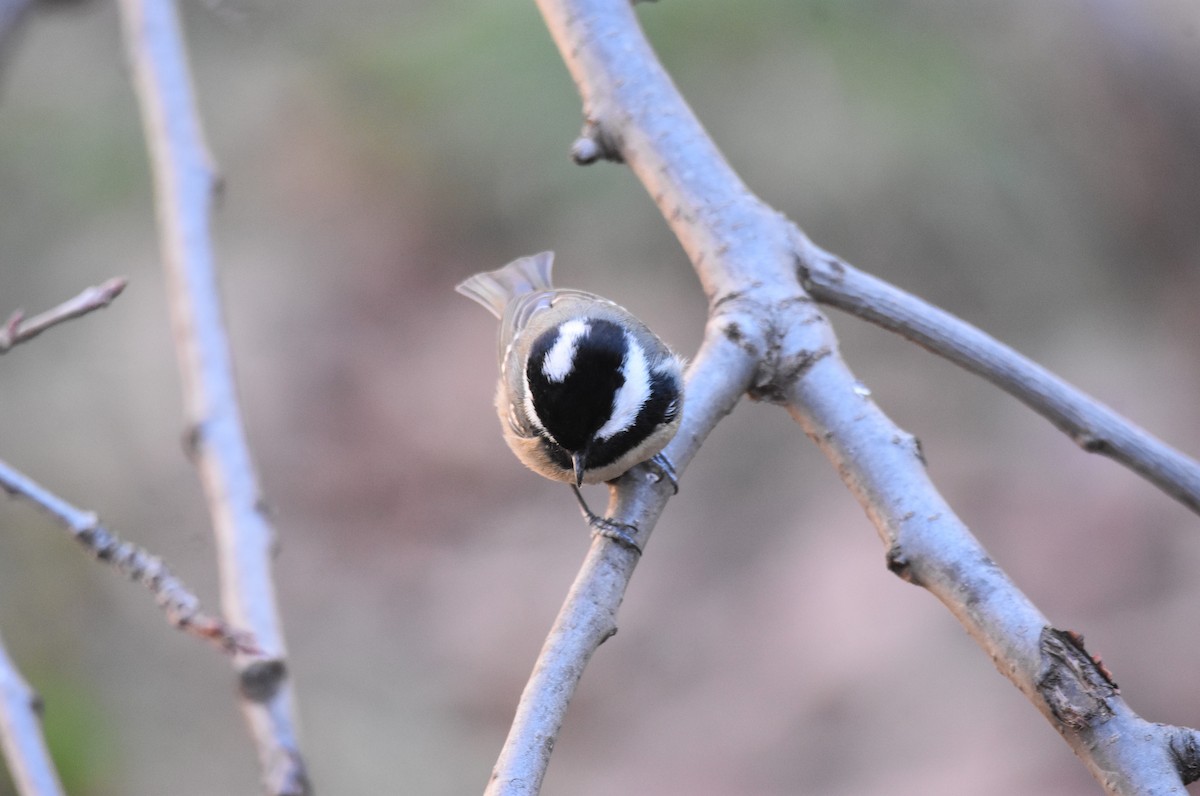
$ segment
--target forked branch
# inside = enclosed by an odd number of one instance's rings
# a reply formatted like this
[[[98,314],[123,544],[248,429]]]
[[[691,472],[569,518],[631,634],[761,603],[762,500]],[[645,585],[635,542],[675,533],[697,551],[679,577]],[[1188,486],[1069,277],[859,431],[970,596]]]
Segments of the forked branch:
[[[945,604],[1008,677],[1063,736],[1110,794],[1172,793],[1197,776],[1196,732],[1147,723],[1129,709],[1104,668],[1086,654],[1077,634],[1056,630],[998,567],[929,481],[918,444],[880,411],[840,357],[836,337],[804,287],[817,267],[816,249],[796,227],[754,196],[728,165],[671,82],[644,37],[628,0],[538,0],[538,5],[581,94],[586,125],[572,152],[581,163],[604,159],[628,163],[654,200],[690,257],[711,304],[705,346],[736,347],[740,363],[727,386],[784,405],[831,461],[886,543],[888,566],[898,575],[929,590]],[[604,572],[594,564],[593,550],[542,653],[489,788],[489,794],[536,794],[568,698],[595,644],[573,659],[570,682],[540,676],[561,650],[555,639],[568,615],[573,626],[594,625],[611,633],[623,589],[592,592]],[[633,498],[643,480],[631,477],[619,483],[611,509],[630,508],[618,520],[637,525],[654,521],[662,507],[660,502],[639,503]],[[568,610],[577,593],[601,594],[582,616]],[[699,378],[690,377],[684,429],[693,406],[692,382],[720,391]],[[538,723],[548,708],[554,710],[554,721]]]

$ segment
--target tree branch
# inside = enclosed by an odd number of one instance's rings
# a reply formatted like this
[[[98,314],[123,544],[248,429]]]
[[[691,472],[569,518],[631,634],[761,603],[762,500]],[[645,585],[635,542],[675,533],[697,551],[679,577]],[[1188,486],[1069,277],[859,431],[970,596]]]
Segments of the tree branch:
[[[1085,451],[1105,455],[1137,473],[1192,510],[1200,514],[1200,463],[1177,451],[1028,358],[957,317],[856,268],[800,236],[797,263],[803,285],[814,298],[905,337],[986,380],[1017,398],[1072,438]]]
[[[929,482],[916,438],[900,430],[877,408],[843,362],[832,330],[800,282],[813,250],[799,230],[752,194],[728,165],[671,82],[643,36],[628,0],[538,0],[538,5],[583,98],[585,123],[583,136],[571,150],[581,164],[603,159],[626,162],[650,193],[693,262],[711,304],[706,346],[718,339],[743,351],[741,374],[752,373],[751,395],[783,404],[834,465],[885,541],[890,569],[939,597],[1007,676],[1066,739],[1108,793],[1119,794],[1167,792],[1195,778],[1195,731],[1148,724],[1128,708],[1105,669],[1085,653],[1078,635],[1056,631],[990,558]],[[488,790],[495,794],[536,793],[562,715],[556,715],[538,731],[510,737]],[[563,612],[554,633],[585,626],[611,633],[616,604],[609,599],[580,616]],[[539,667],[523,695],[517,723],[528,720],[524,713],[551,699],[529,693],[561,686],[563,679],[544,676]],[[588,657],[577,655],[568,683],[576,682]],[[623,479],[612,506],[620,508],[628,479]],[[558,644],[552,633],[542,658]]]
[[[5,649],[0,638],[0,741],[8,768],[19,796],[61,796],[64,792],[42,733],[40,699],[21,676]]]
[[[124,277],[115,277],[98,286],[89,287],[78,295],[49,310],[29,319],[25,319],[23,311],[16,310],[0,330],[0,354],[7,353],[14,345],[28,341],[53,326],[108,306],[126,287],[128,280]]]
[[[254,656],[241,655],[236,658],[243,709],[259,752],[265,787],[270,794],[297,796],[309,793],[308,779],[300,750],[284,638],[271,576],[274,533],[265,513],[238,406],[229,345],[224,329],[210,234],[210,210],[218,182],[199,121],[176,8],[170,0],[120,0],[126,42],[154,174],[156,201],[174,337],[181,369],[186,409],[190,424],[189,446],[204,488],[217,539],[224,613],[230,622],[253,632],[262,654]]]
[[[1172,742],[1177,736],[1194,735],[1194,731],[1149,724],[1127,706],[1107,672],[1083,650],[1081,639],[1065,652],[1060,639],[1074,636],[1052,629],[1049,622],[994,562],[929,481],[918,443],[883,414],[836,354],[780,385],[783,400],[791,414],[824,452],[872,520],[886,546],[888,568],[907,581],[926,588],[949,609],[1005,675],[1057,729],[1106,791],[1112,794],[1145,794],[1167,792],[1184,784]]]
[[[173,626],[185,632],[214,643],[226,652],[254,653],[256,649],[253,638],[245,632],[233,629],[200,609],[199,600],[182,582],[175,577],[161,560],[144,549],[120,539],[100,523],[96,514],[75,507],[0,460],[0,487],[11,496],[27,500],[52,517],[71,532],[73,538],[99,560],[108,564],[129,579],[140,583],[151,592]]]
[[[516,715],[486,790],[487,796],[523,796],[538,793],[565,714],[586,665],[599,645],[616,632],[616,616],[639,555],[627,546],[597,535],[543,646],[517,708]],[[686,404],[681,428],[664,453],[681,474],[719,420],[730,412],[750,383],[755,361],[712,327],[688,372]],[[608,514],[620,522],[637,527],[636,541],[642,550],[672,491],[669,485],[652,475],[647,467],[639,467],[622,477],[613,491]]]

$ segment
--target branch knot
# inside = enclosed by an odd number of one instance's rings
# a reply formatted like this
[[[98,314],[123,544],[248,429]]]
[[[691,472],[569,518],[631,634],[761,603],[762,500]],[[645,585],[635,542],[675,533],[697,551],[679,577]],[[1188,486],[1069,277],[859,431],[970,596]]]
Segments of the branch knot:
[[[616,163],[625,162],[615,139],[593,118],[587,118],[579,137],[573,143],[571,149],[571,156],[576,165],[589,165],[599,160],[605,160]]]
[[[1109,673],[1098,660],[1089,655],[1083,645],[1083,637],[1075,632],[1043,627],[1039,644],[1044,664],[1035,685],[1057,720],[1070,729],[1077,731],[1093,727],[1110,719],[1114,714],[1107,700],[1119,692]]]

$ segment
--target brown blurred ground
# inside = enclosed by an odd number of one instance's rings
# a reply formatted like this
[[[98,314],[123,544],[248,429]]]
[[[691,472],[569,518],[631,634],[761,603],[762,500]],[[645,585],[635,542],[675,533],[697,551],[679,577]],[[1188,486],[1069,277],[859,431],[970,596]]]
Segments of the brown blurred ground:
[[[559,250],[558,279],[622,301],[687,353],[698,344],[705,303],[677,246],[625,168],[571,166],[566,151],[579,126],[579,101],[531,3],[189,3],[185,9],[203,111],[228,186],[216,232],[249,430],[283,539],[278,574],[313,775],[321,794],[462,794],[482,789],[531,663],[588,542],[567,490],[527,474],[503,448],[491,408],[494,321],[450,290],[464,275],[546,247]],[[1191,1],[982,4],[691,0],[637,7],[679,86],[748,183],[830,250],[978,323],[1188,452],[1200,454],[1200,326],[1195,309],[1200,288],[1200,13]],[[609,794],[1093,794],[1098,788],[1059,739],[932,598],[887,574],[875,532],[823,459],[779,410],[745,403],[711,437],[658,528],[622,610],[620,634],[593,659],[554,757],[545,792],[578,796]],[[211,602],[217,588],[204,508],[180,446],[181,412],[156,253],[145,158],[111,6],[94,2],[78,12],[38,15],[9,50],[0,95],[0,312],[43,309],[117,272],[132,286],[108,311],[50,333],[0,359],[0,456],[160,553]],[[1151,720],[1200,725],[1200,701],[1187,674],[1200,651],[1193,624],[1200,591],[1200,520],[1117,466],[1087,455],[1009,398],[889,335],[835,314],[848,359],[886,411],[922,439],[935,479],[997,559],[1057,625],[1085,632],[1135,708]],[[0,501],[0,624],[13,655],[47,699],[47,720],[72,794],[253,794],[257,776],[219,655],[168,630],[145,594],[83,558],[58,530],[24,506]]]

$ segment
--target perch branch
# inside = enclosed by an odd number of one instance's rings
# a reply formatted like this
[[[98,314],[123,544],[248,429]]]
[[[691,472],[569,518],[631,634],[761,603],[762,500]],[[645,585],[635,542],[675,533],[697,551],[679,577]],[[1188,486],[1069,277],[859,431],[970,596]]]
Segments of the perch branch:
[[[299,743],[292,688],[286,664],[286,648],[271,575],[274,533],[265,511],[238,406],[229,345],[224,328],[210,233],[210,217],[217,181],[196,108],[177,11],[172,0],[120,0],[125,38],[154,176],[156,203],[172,322],[190,428],[188,442],[207,500],[217,542],[224,614],[229,621],[252,632],[262,654],[236,656],[243,712],[257,746],[265,790],[274,796],[299,796],[311,792]]]
[[[928,481],[916,440],[899,429],[877,408],[843,362],[833,332],[802,285],[795,264],[805,255],[802,232],[752,194],[728,165],[671,82],[644,37],[628,0],[538,0],[538,5],[584,100],[585,140],[574,147],[575,159],[588,163],[602,158],[627,163],[649,192],[690,257],[710,302],[709,343],[716,329],[723,340],[738,347],[755,369],[750,394],[785,405],[834,465],[885,541],[890,569],[939,597],[1009,678],[1065,738],[1108,793],[1119,794],[1167,792],[1195,778],[1196,736],[1192,730],[1148,724],[1129,709],[1105,670],[1086,653],[1076,635],[1055,630],[995,564]],[[541,774],[525,779],[530,769],[497,767],[491,793],[536,793]],[[546,760],[555,736],[531,734],[520,751],[506,748],[500,762]],[[625,491],[622,483],[610,505],[620,509]],[[529,686],[554,688],[551,678]],[[595,611],[615,611],[610,602]]]
[[[587,663],[599,645],[616,632],[616,616],[639,556],[629,548],[597,535],[549,633],[518,704],[515,718],[485,792],[488,796],[529,796],[538,793],[569,703]],[[748,386],[755,362],[742,350],[717,333],[709,333],[688,373],[686,402],[681,429],[665,452],[680,475],[721,417],[730,412]],[[651,476],[647,467],[638,467],[622,478],[614,490],[609,513],[617,520],[638,529],[636,541],[642,550],[672,491],[668,485]]]
[[[161,560],[144,549],[120,539],[100,523],[96,514],[77,508],[0,460],[0,488],[12,496],[27,500],[62,524],[80,544],[97,559],[108,564],[130,580],[140,583],[150,591],[172,625],[185,632],[214,643],[226,652],[252,653],[256,650],[253,638],[246,633],[231,628],[225,623],[201,610],[198,599],[179,579],[175,577]]]
[[[42,732],[40,699],[25,681],[8,655],[0,638],[0,741],[9,772],[19,796],[61,796],[64,792]]]
[[[1192,510],[1200,514],[1200,463],[1177,451],[1033,361],[957,317],[848,264],[802,237],[797,241],[799,275],[810,294],[818,300],[897,333],[981,377],[1020,400],[1072,438],[1083,450],[1104,455],[1131,469]]]
[[[125,288],[128,280],[123,277],[115,277],[98,286],[89,287],[73,298],[32,318],[26,319],[22,310],[15,311],[0,330],[0,354],[7,353],[14,345],[28,341],[54,325],[73,319],[108,306]]]

